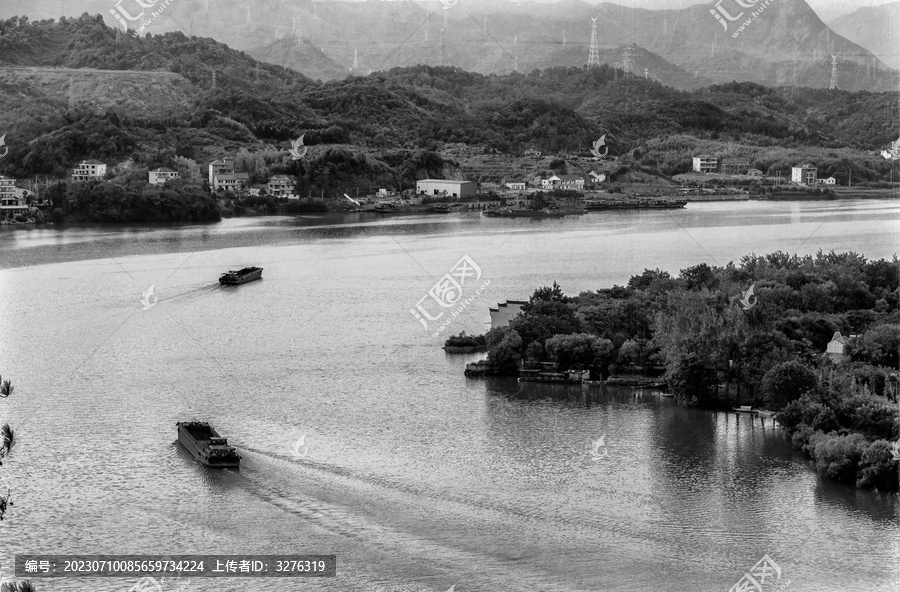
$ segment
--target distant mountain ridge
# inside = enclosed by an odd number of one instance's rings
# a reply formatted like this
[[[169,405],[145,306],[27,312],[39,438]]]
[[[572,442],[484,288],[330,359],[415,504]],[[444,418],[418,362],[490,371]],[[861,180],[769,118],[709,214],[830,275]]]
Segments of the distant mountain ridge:
[[[685,90],[735,80],[774,85],[794,85],[827,89],[831,75],[830,53],[839,53],[839,87],[849,90],[891,90],[890,67],[865,48],[831,30],[803,0],[757,0],[756,9],[743,9],[732,0],[726,0],[723,10],[737,19],[726,28],[709,12],[718,6],[714,1],[677,10],[646,10],[605,3],[595,6],[576,0],[554,3],[460,0],[446,11],[438,1],[380,2],[315,2],[311,0],[254,0],[249,5],[247,0],[176,0],[146,29],[153,34],[179,30],[187,34],[211,37],[262,60],[292,68],[314,79],[331,80],[350,76],[356,54],[358,65],[353,74],[419,64],[456,66],[469,71],[499,74],[558,66],[580,66],[587,63],[592,17],[597,17],[601,63],[626,66],[625,46],[636,44],[630,65],[631,71]],[[0,6],[0,17],[9,16],[18,9],[42,18],[59,12],[59,0],[5,0]],[[109,0],[84,0],[77,5],[100,14],[109,25],[118,27]]]
[[[876,6],[860,8],[849,14],[828,21],[828,26],[835,32],[867,49],[892,68],[900,68],[900,1]]]

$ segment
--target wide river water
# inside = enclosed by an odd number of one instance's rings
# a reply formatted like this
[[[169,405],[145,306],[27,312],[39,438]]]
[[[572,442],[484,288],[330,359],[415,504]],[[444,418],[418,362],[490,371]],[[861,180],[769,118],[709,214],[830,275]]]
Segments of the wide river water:
[[[480,356],[449,356],[439,348],[446,334],[483,331],[498,300],[527,298],[536,287],[558,281],[568,294],[622,284],[645,268],[679,269],[702,262],[723,265],[750,252],[853,250],[875,259],[899,252],[900,201],[873,201],[693,203],[683,210],[602,212],[556,220],[488,219],[475,213],[386,218],[373,215],[239,219],[204,226],[0,229],[0,373],[17,387],[12,398],[0,400],[0,417],[17,428],[18,446],[0,469],[0,486],[11,489],[15,503],[0,526],[0,568],[8,579],[15,554],[336,554],[339,575],[325,579],[190,579],[186,591],[443,591],[470,592],[527,591],[727,591],[766,554],[779,565],[790,592],[900,590],[900,503],[897,496],[860,491],[820,479],[775,425],[731,414],[684,409],[650,391],[523,385],[508,379],[466,379],[464,364]],[[241,470],[208,470],[195,463],[176,443],[176,420],[209,420],[243,455]],[[466,255],[480,269],[461,286],[469,307],[442,309],[459,313],[440,336],[433,321],[426,328],[409,312]],[[136,578],[37,579],[38,590],[129,591]],[[263,280],[238,287],[219,287],[218,274],[247,264],[265,268]],[[594,460],[590,446],[604,435],[603,459]],[[434,315],[441,309],[429,296],[421,305]]]

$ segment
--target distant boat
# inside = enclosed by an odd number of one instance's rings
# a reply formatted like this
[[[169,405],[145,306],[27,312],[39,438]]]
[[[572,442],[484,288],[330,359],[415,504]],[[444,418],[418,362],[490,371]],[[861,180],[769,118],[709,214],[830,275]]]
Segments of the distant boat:
[[[451,212],[451,206],[448,204],[440,204],[433,206],[431,211],[439,213],[447,213]]]
[[[754,410],[753,411],[752,406],[739,406],[741,407],[737,407],[733,408],[733,411],[741,413],[759,414],[759,410]]]
[[[228,271],[219,278],[219,283],[222,285],[237,285],[260,279],[263,269],[256,267],[248,267],[237,271]]]
[[[206,422],[193,421],[189,422],[177,422],[178,438],[182,446],[198,461],[205,466],[214,467],[238,467],[241,457],[237,452],[234,447],[227,444],[227,439],[219,435],[217,431]]]

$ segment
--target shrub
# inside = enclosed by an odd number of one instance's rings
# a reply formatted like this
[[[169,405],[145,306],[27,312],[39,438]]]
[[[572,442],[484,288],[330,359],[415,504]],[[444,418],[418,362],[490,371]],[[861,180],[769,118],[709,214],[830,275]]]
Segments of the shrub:
[[[816,463],[817,472],[822,475],[835,480],[847,483],[856,484],[857,473],[862,456],[868,445],[864,437],[858,433],[845,436],[837,435],[817,435],[810,440],[815,442],[813,453]]]
[[[898,464],[892,457],[892,443],[886,440],[875,440],[865,449],[860,460],[857,475],[856,486],[860,488],[874,488],[887,491],[898,491]]]

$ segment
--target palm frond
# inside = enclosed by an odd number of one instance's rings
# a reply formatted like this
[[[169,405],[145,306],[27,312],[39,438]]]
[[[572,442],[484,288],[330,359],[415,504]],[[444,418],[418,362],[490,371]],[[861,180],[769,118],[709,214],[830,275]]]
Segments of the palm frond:
[[[30,581],[22,581],[18,582],[9,582],[5,583],[0,586],[0,592],[35,592],[36,589]]]
[[[15,443],[15,437],[14,432],[8,424],[4,424],[0,429],[0,458],[7,457]]]

